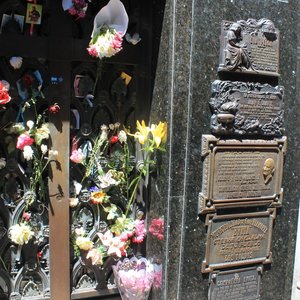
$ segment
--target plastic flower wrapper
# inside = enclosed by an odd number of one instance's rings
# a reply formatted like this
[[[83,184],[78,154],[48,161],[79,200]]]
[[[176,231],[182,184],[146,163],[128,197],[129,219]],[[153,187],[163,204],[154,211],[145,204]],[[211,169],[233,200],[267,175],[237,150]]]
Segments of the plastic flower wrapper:
[[[154,268],[151,262],[144,258],[137,259],[135,256],[130,259],[126,258],[122,261],[119,261],[116,266],[113,266],[113,270],[115,278],[116,283],[118,287],[120,294],[123,300],[147,300],[153,283],[154,277]]]
[[[122,42],[128,26],[128,16],[124,6],[120,0],[110,0],[108,4],[102,8],[96,16],[94,20],[94,26],[91,37],[92,38],[89,44],[89,48],[87,49],[90,55],[101,59],[105,57],[110,57],[114,55],[119,52],[122,48]]]
[[[153,282],[153,289],[161,289],[162,287],[162,273],[163,271],[162,264],[153,264],[154,269]]]
[[[41,95],[41,88],[42,90],[43,80],[41,74],[38,70],[33,71],[35,72],[29,72],[25,74],[16,82],[18,93],[21,99],[24,101],[31,97],[36,97]]]
[[[139,33],[135,33],[131,36],[128,32],[125,36],[126,41],[131,44],[134,45],[138,44],[141,40]]]

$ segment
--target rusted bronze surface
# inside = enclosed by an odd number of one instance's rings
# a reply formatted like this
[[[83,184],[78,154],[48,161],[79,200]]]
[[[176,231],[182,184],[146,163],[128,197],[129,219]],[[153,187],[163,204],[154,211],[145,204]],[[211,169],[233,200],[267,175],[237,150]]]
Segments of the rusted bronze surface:
[[[225,299],[230,300],[242,299],[253,300],[260,300],[260,284],[261,280],[262,266],[248,268],[234,269],[229,271],[213,272],[210,276],[209,300],[221,300]]]
[[[243,206],[264,205],[270,205],[274,207],[279,207],[282,203],[282,192],[281,184],[282,180],[283,158],[286,148],[285,137],[279,139],[269,140],[222,140],[210,135],[202,135],[202,155],[204,159],[203,166],[202,192],[200,193],[199,202],[200,213],[212,212],[219,208],[227,208]]]
[[[69,214],[69,151],[69,146],[68,142],[70,129],[69,119],[70,115],[69,107],[70,91],[67,85],[61,85],[56,86],[51,95],[54,99],[58,99],[57,101],[61,109],[59,114],[50,116],[50,127],[52,138],[52,143],[51,148],[55,150],[59,149],[57,160],[60,164],[51,164],[51,171],[52,175],[49,181],[50,207],[49,214],[50,236],[50,262],[51,278],[50,282],[51,292],[51,299],[54,300],[70,299],[70,257]],[[69,74],[66,68],[62,68],[59,62],[53,62],[50,67],[53,75],[61,76],[66,82],[70,82]]]
[[[241,20],[235,22],[223,21],[221,35],[221,47],[219,71],[223,71],[240,72],[261,75],[279,76],[278,72],[279,60],[279,31],[275,27],[272,21],[265,19],[256,20],[252,19],[248,19],[247,21]]]
[[[212,133],[219,135],[229,135],[227,134],[242,135],[281,136],[283,131],[283,87],[279,86],[274,87],[268,84],[223,81],[217,80],[212,83],[212,97],[210,101],[210,106],[213,114],[211,118],[211,127]]]
[[[204,273],[223,268],[254,264],[255,263],[271,263],[271,252],[270,250],[271,244],[273,223],[276,215],[276,209],[272,208],[265,212],[225,215],[209,214],[206,218],[206,223],[208,228],[205,259],[202,265],[202,272]]]

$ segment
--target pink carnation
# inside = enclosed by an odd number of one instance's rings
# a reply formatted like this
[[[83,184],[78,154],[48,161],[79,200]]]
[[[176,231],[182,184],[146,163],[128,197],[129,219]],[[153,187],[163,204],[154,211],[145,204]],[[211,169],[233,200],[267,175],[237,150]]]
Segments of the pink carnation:
[[[18,137],[17,142],[16,148],[22,150],[23,150],[25,146],[29,146],[33,144],[34,143],[34,139],[33,139],[28,135],[30,134],[24,133],[22,134]]]
[[[98,54],[96,49],[95,46],[91,45],[88,49],[87,47],[87,50],[89,54],[90,55],[96,57],[98,57]]]
[[[83,154],[81,149],[77,149],[79,150],[73,150],[70,157],[70,160],[75,163],[82,163],[85,158],[85,155]]]
[[[111,44],[114,49],[120,49],[121,51],[122,41],[122,37],[120,33],[118,31],[114,36],[113,40],[112,40]]]
[[[132,239],[133,242],[136,243],[142,243],[145,237],[146,233],[145,227],[144,224],[144,220],[136,220],[135,223],[135,235]]]
[[[120,236],[120,240],[123,242],[125,242],[134,235],[133,234],[132,232],[123,232]]]
[[[71,7],[68,11],[70,15],[76,15],[77,13],[76,9],[73,7]]]

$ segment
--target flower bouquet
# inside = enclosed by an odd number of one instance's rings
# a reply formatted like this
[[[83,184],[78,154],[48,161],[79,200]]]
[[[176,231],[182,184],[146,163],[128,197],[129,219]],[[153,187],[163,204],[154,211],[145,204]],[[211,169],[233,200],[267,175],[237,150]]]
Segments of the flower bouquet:
[[[153,266],[146,258],[142,258],[138,259],[135,256],[130,259],[126,258],[122,261],[119,261],[116,266],[113,266],[113,270],[116,282],[121,296],[123,300],[147,300],[153,283],[154,277],[154,270]]]
[[[94,26],[89,45],[88,52],[91,56],[101,58],[114,56],[117,53],[122,49],[122,42],[128,26],[128,16],[124,7],[124,6],[120,0],[110,0],[108,4],[99,11],[94,20]]]
[[[119,259],[132,253],[131,245],[136,244],[141,244],[144,240],[146,233],[144,218],[144,214],[134,215],[134,207],[139,185],[149,174],[149,170],[155,166],[155,162],[152,158],[157,151],[164,151],[164,144],[166,140],[167,123],[152,124],[149,128],[144,122],[137,121],[137,131],[131,134],[127,128],[122,129],[119,123],[101,126],[101,130],[93,141],[85,140],[78,141],[74,138],[70,158],[74,167],[78,166],[83,171],[81,183],[73,181],[74,193],[70,199],[70,206],[74,209],[82,202],[90,202],[90,206],[96,208],[98,216],[105,216],[105,227],[101,228],[100,219],[96,220],[97,233],[90,237],[88,229],[76,226],[73,232],[73,242],[75,254],[85,256],[94,265],[103,265],[107,257],[112,257]],[[137,157],[133,155],[135,140],[137,141],[136,145]],[[122,209],[118,204],[118,199],[124,200]]]

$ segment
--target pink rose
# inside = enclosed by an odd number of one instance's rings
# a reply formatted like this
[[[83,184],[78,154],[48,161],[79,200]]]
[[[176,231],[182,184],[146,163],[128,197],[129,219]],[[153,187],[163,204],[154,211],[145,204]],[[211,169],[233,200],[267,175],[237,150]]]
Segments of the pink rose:
[[[79,150],[73,150],[70,157],[70,160],[75,163],[82,163],[84,161],[85,157],[85,155],[83,154],[81,149],[77,149]]]
[[[159,218],[157,219],[152,219],[151,223],[149,227],[149,232],[155,237],[160,240],[163,240],[164,238],[164,220]]]
[[[30,134],[24,133],[22,134],[18,137],[17,142],[16,148],[22,150],[23,150],[25,146],[29,146],[33,144],[34,143],[34,139],[33,139],[28,135]]]

